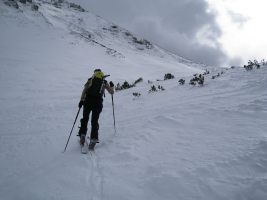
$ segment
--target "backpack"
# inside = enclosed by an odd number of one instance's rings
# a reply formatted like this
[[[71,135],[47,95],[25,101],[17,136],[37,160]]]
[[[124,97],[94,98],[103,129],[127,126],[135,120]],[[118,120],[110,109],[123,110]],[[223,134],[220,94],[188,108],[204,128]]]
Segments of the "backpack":
[[[93,76],[90,78],[88,80],[86,84],[88,84],[88,88],[86,92],[86,96],[102,98],[102,95],[103,97],[105,87],[104,86],[104,74],[101,72],[95,72]]]

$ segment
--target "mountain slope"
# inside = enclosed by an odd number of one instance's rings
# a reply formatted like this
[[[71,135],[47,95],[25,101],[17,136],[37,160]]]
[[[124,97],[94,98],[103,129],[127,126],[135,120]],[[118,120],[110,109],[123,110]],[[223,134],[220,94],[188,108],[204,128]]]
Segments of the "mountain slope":
[[[123,29],[115,35],[102,28],[113,25],[89,13],[79,12],[65,4],[58,8],[52,5],[38,1],[41,5],[38,12],[31,11],[30,4],[20,5],[20,10],[13,9],[0,2],[0,90],[0,197],[5,200],[26,199],[146,199],[201,199],[205,200],[222,199],[266,199],[267,175],[266,105],[267,101],[267,68],[263,67],[249,72],[239,68],[229,70],[217,68],[205,77],[205,83],[203,87],[188,85],[193,73],[200,71],[201,67],[163,51],[155,46],[151,49],[139,50],[130,38],[124,36]],[[114,98],[117,133],[114,131],[111,99],[108,94],[104,100],[104,107],[100,119],[100,143],[96,147],[95,154],[81,155],[76,135],[79,121],[76,125],[66,153],[62,153],[78,107],[79,99],[84,83],[95,67],[101,67],[106,72],[111,74],[110,80],[117,82],[127,80],[132,81],[141,76],[146,80],[133,88],[115,93]],[[169,71],[178,78],[168,81],[155,81]],[[148,92],[152,84],[164,86],[165,90],[153,93]],[[77,26],[91,33],[94,41],[89,41],[81,36],[82,31]],[[107,53],[107,49],[101,44],[120,53],[114,56]],[[177,82],[180,77],[186,78],[186,84],[182,86]],[[210,78],[223,70],[224,74],[215,79]],[[133,91],[142,94],[139,98],[132,96]],[[83,25],[79,24],[78,18],[83,18]],[[146,83],[149,78],[153,83]]]
[[[161,72],[163,75],[167,71],[174,73],[178,73],[190,75],[197,71],[194,67],[199,66],[194,63],[165,51],[143,39],[139,39],[126,30],[121,28],[94,15],[89,12],[80,12],[68,6],[70,5],[64,3],[59,7],[52,4],[41,1],[36,1],[40,3],[38,11],[32,11],[28,4],[20,6],[20,10],[14,12],[14,8],[2,7],[1,31],[1,36],[6,47],[13,51],[20,42],[21,46],[36,45],[42,48],[47,47],[40,54],[38,61],[45,62],[52,56],[57,56],[61,59],[65,57],[74,61],[79,59],[81,63],[65,63],[73,66],[83,64],[85,70],[83,72],[87,74],[96,67],[101,67],[105,71],[115,71],[113,77],[120,78],[122,74],[132,79],[140,78],[138,76],[153,78],[158,78],[155,72]],[[139,73],[133,77],[129,70],[133,68],[138,69]],[[11,37],[13,41],[7,40]],[[59,61],[53,58],[54,62]],[[61,65],[65,64],[60,60]],[[122,82],[126,78],[121,78]],[[49,56],[43,58],[40,56]],[[31,56],[30,52],[26,52]],[[8,50],[3,48],[3,51]],[[11,49],[13,45],[14,49]]]

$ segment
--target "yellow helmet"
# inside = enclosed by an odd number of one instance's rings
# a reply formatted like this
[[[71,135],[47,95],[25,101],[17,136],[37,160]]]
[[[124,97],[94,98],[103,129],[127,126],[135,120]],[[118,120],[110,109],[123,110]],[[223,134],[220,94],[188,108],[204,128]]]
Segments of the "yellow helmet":
[[[95,71],[93,76],[97,78],[102,79],[104,78],[104,73],[102,71],[98,70],[96,71]]]

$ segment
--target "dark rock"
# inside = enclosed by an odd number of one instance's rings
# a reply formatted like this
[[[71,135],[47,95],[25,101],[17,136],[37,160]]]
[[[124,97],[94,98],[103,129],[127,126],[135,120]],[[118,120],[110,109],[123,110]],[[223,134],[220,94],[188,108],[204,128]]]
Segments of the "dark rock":
[[[81,6],[74,3],[70,3],[70,7],[75,9],[81,12],[85,12],[85,8],[84,10]]]
[[[134,84],[135,85],[138,83],[142,82],[143,80],[141,76],[140,78],[135,81]]]
[[[61,4],[58,2],[54,2],[53,5],[57,8],[61,8]]]
[[[180,85],[183,85],[185,83],[185,79],[181,79],[178,81]]]
[[[123,33],[127,36],[132,36],[132,34],[128,32]]]
[[[38,11],[39,8],[38,5],[34,4],[35,5],[31,5],[33,6],[31,7],[33,11]]]
[[[138,97],[142,96],[141,95],[140,93],[136,92],[135,93],[134,91],[133,96]]]
[[[203,75],[207,75],[211,73],[206,69],[204,73],[203,74]]]
[[[156,92],[157,90],[156,86],[154,85],[152,85],[150,90],[148,91],[151,92]]]
[[[162,87],[164,86],[158,85],[158,89],[163,91],[166,90]]]
[[[170,73],[168,73],[164,75],[164,80],[173,79],[174,77],[175,76]]]
[[[4,2],[6,5],[14,8],[19,9],[19,7],[18,3],[14,0],[8,0]]]
[[[191,85],[197,85],[195,84],[203,85],[204,83],[204,75],[201,74],[197,75],[199,74],[194,74],[194,78],[191,79],[189,83]]]
[[[26,4],[26,0],[19,0],[20,2],[21,3]]]

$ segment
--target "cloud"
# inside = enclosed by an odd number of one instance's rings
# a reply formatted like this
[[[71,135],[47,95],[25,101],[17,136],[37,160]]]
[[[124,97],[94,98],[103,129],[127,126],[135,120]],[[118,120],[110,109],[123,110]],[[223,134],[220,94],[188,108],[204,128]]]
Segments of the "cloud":
[[[106,18],[153,42],[165,48],[170,50],[179,55],[195,61],[213,65],[220,65],[228,60],[224,52],[222,46],[218,41],[222,33],[221,30],[216,21],[216,15],[209,11],[209,7],[206,0],[151,0],[111,0],[72,0],[80,3],[89,10]]]
[[[231,20],[235,23],[239,24],[240,29],[242,27],[243,27],[244,24],[250,20],[250,18],[241,14],[235,12],[230,10],[228,10],[228,13],[231,18]]]
[[[170,30],[166,28],[162,28],[161,20],[157,18],[136,18],[132,25],[134,30],[140,35],[146,38],[148,38],[155,43],[173,52],[183,56],[189,59],[192,59],[197,62],[203,63],[207,63],[211,65],[217,65],[223,63],[227,59],[223,52],[219,50],[221,47],[219,43],[213,40],[210,45],[206,41],[201,42],[195,37],[191,37],[188,34],[174,30],[170,31]]]

